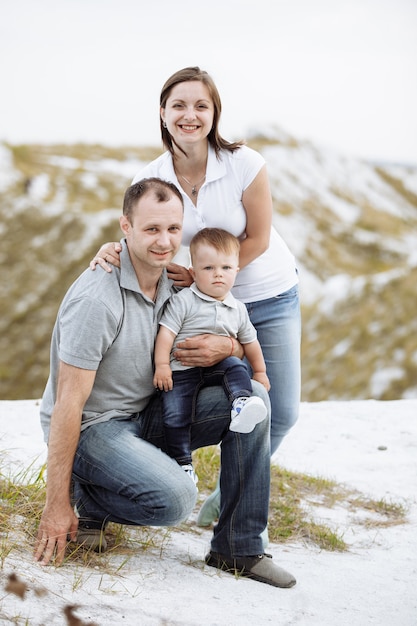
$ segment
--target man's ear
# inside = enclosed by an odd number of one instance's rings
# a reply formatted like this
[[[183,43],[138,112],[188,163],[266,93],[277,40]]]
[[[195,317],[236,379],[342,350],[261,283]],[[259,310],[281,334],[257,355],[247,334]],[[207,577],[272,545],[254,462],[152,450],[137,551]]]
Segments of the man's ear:
[[[125,215],[121,215],[123,216],[120,216],[119,221],[120,227],[124,235],[127,235],[129,232],[131,224]]]

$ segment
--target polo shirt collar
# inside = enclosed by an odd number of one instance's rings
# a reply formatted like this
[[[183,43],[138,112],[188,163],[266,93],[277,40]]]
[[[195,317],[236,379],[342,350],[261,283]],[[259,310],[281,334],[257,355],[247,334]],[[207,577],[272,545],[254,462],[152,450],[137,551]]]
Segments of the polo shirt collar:
[[[209,143],[208,150],[208,158],[206,172],[206,182],[210,182],[221,178],[227,174],[226,166],[222,159],[222,154],[218,159],[215,152],[211,145]],[[160,169],[160,176],[162,179],[169,180],[173,182],[178,181],[174,169],[172,156],[168,150],[165,154],[165,158]]]
[[[206,182],[210,182],[221,178],[227,174],[225,163],[223,162],[221,153],[218,159],[214,150],[209,143],[208,156],[207,166],[206,173]]]
[[[237,306],[234,296],[229,292],[224,300],[220,301],[204,293],[199,290],[195,283],[191,283],[190,290],[196,295],[203,300],[211,302],[218,302],[227,306],[235,309]]]
[[[131,262],[130,257],[125,237],[121,241],[122,249],[120,256],[121,267],[120,270],[120,286],[124,289],[139,293],[144,297],[146,297],[141,290],[135,271]],[[165,299],[171,295],[171,287],[173,283],[167,276],[166,270],[164,269],[160,278],[158,290],[158,300],[161,294],[163,294]]]

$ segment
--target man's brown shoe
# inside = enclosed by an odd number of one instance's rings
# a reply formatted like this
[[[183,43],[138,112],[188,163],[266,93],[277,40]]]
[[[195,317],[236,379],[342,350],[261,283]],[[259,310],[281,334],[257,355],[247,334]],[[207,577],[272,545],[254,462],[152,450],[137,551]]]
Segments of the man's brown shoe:
[[[211,551],[205,557],[206,564],[224,571],[232,573],[238,576],[248,577],[258,581],[278,587],[285,588],[290,588],[296,584],[296,580],[293,575],[276,565],[272,561],[272,556],[268,554],[264,554],[256,556],[238,557],[233,557],[227,556]]]
[[[78,529],[76,543],[80,546],[87,550],[92,550],[98,553],[104,553],[107,549],[107,542],[104,533],[101,529],[82,527],[80,526]]]

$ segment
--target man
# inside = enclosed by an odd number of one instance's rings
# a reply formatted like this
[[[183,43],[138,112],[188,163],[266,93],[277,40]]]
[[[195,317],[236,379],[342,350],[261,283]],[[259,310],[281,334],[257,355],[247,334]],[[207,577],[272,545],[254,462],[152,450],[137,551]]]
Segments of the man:
[[[84,272],[67,292],[59,311],[52,338],[51,353],[51,371],[41,405],[41,421],[48,447],[48,476],[46,502],[36,539],[35,558],[45,566],[53,557],[57,566],[63,562],[67,537],[101,551],[105,549],[104,528],[109,521],[132,525],[175,525],[188,516],[195,505],[197,490],[187,474],[164,451],[163,426],[158,396],[153,386],[153,358],[154,342],[164,305],[172,292],[172,282],[167,278],[166,269],[180,246],[183,214],[182,197],[174,185],[153,178],[140,181],[126,190],[120,224],[124,237],[120,268],[108,273],[100,270]],[[201,391],[192,420],[191,437],[192,449],[222,442],[221,488],[222,507],[206,562],[211,566],[246,575],[274,586],[289,587],[296,583],[294,577],[274,564],[263,552],[260,534],[267,525],[269,490],[269,420],[264,420],[249,434],[242,435],[229,430],[230,412],[227,399],[221,388],[215,387]],[[213,336],[216,347],[223,341],[223,358],[230,353],[230,339]],[[268,402],[267,393],[254,383],[254,392]],[[236,354],[241,354],[239,343],[234,341]]]

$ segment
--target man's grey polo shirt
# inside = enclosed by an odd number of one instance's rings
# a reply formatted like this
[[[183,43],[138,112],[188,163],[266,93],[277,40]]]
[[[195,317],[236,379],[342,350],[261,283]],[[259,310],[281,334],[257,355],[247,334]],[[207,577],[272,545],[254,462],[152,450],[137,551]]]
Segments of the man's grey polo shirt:
[[[64,298],[59,310],[52,337],[50,363],[50,374],[41,404],[41,423],[46,441],[48,437],[50,419],[56,399],[57,375],[60,361],[86,370],[96,370],[96,377],[91,394],[84,407],[82,419],[82,429],[91,424],[117,417],[129,416],[143,409],[154,392],[153,379],[153,365],[154,343],[163,306],[171,294],[172,283],[164,271],[160,279],[155,303],[142,293],[130,259],[125,240],[122,240],[121,269],[114,268],[110,274],[98,267],[93,271],[87,269],[72,285]]]

